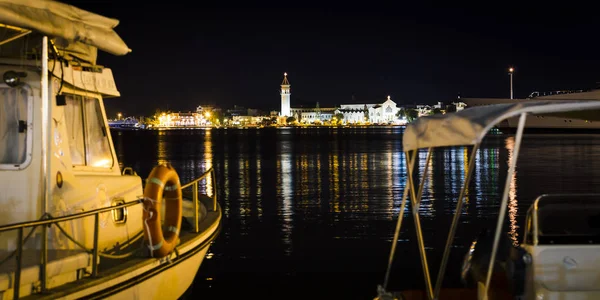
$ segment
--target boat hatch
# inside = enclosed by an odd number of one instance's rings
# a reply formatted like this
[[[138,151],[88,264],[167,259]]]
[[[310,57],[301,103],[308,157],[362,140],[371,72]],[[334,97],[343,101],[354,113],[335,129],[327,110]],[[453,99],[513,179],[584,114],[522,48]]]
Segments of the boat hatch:
[[[8,86],[7,84],[0,84],[0,170],[18,170],[23,169],[28,165],[31,160],[32,152],[32,142],[33,134],[31,130],[33,117],[33,104],[32,91],[25,83],[15,87]]]

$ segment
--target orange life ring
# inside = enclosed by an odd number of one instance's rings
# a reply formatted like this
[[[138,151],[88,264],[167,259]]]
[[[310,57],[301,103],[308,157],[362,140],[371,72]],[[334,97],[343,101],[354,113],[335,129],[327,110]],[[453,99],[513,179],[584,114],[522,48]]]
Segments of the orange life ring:
[[[182,197],[181,186],[178,175],[174,168],[170,164],[162,165],[157,166],[150,172],[144,188],[144,209],[143,213],[144,231],[144,238],[149,249],[152,257],[160,258],[166,256],[175,248],[179,235],[182,219]],[[161,224],[161,205],[164,198],[166,202],[164,224],[166,231],[164,235]]]

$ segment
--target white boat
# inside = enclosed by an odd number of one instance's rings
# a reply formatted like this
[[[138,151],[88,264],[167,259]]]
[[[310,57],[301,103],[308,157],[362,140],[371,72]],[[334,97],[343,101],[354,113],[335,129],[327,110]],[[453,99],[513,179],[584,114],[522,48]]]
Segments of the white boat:
[[[387,287],[394,258],[396,242],[392,244],[383,284],[379,286],[377,299],[590,299],[600,299],[600,194],[541,195],[535,200],[526,217],[525,236],[519,245],[515,246],[503,230],[511,187],[527,118],[550,115],[560,117],[580,113],[600,113],[600,101],[557,101],[534,100],[525,102],[497,104],[466,109],[459,112],[422,117],[407,125],[403,137],[403,150],[407,161],[408,183],[405,188],[399,212],[404,212],[409,197],[425,281],[425,289],[421,291],[388,291]],[[443,279],[459,221],[471,175],[475,173],[475,158],[482,141],[492,128],[504,120],[516,117],[519,121],[500,205],[496,227],[487,235],[485,230],[474,242],[465,257],[462,275],[466,282],[473,282],[473,288],[457,289],[442,288]],[[461,191],[458,198],[454,216],[450,226],[436,281],[432,281],[419,216],[419,206],[433,151],[442,147],[470,147],[470,157]],[[400,213],[398,218],[393,241],[399,241],[404,213]],[[418,159],[418,151],[428,149],[425,163]],[[423,168],[416,180],[414,169],[417,161]]]
[[[132,117],[127,117],[123,119],[110,120],[109,118],[108,123],[109,127],[113,129],[145,129],[145,125],[141,123],[136,119]]]
[[[587,131],[594,132],[600,131],[600,116],[575,113],[575,117],[571,114],[559,117],[547,116],[537,116],[527,119],[526,125],[527,132],[556,132],[560,131],[569,132],[583,132]],[[541,94],[537,92],[532,93],[529,98],[521,99],[497,98],[463,98],[457,100],[466,104],[466,109],[479,106],[494,104],[527,102],[535,100],[556,101],[600,101],[600,89],[591,89],[593,90],[563,91],[558,91]],[[518,123],[518,117],[514,117],[499,123],[496,127],[504,131],[513,132],[516,130]]]
[[[54,1],[42,0],[0,0],[0,74],[4,75],[0,88],[0,202],[4,208],[0,210],[0,299],[99,299],[177,299],[190,287],[211,243],[218,235],[221,224],[221,210],[217,200],[213,168],[188,184],[181,185],[176,171],[167,163],[156,166],[145,181],[130,168],[120,168],[109,129],[103,102],[105,98],[119,96],[111,70],[96,63],[97,49],[116,55],[124,55],[131,51],[113,30],[118,21]],[[190,190],[191,200],[182,199],[182,190]]]

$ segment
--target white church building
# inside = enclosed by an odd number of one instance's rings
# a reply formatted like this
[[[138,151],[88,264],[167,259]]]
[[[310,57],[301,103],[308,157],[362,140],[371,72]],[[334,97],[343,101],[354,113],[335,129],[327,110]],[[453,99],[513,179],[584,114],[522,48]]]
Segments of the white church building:
[[[378,104],[342,104],[336,113],[340,113],[344,115],[343,122],[351,124],[362,123],[381,124],[394,122],[397,118],[396,114],[398,113],[399,109],[394,101],[392,101],[390,95],[385,102]]]

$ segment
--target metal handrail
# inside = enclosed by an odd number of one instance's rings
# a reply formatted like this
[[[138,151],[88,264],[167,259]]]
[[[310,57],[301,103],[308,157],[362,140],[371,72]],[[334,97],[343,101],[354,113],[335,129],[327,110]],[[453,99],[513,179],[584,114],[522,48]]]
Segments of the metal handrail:
[[[198,186],[200,181],[206,178],[210,175],[211,176],[211,180],[213,187],[213,194],[211,198],[213,199],[212,211],[217,211],[217,186],[215,173],[214,168],[211,168],[197,178],[186,184],[181,186],[182,190],[189,187],[193,187],[192,195],[192,199],[194,206],[194,231],[195,233],[199,232],[199,226],[198,203]]]
[[[18,230],[18,239],[16,253],[16,268],[14,276],[13,295],[13,299],[19,299],[19,291],[22,265],[23,237],[23,231],[25,228],[56,224],[62,222],[88,217],[93,215],[95,217],[94,234],[92,254],[93,254],[92,265],[92,272],[91,276],[94,278],[98,276],[98,260],[99,256],[98,249],[99,225],[99,214],[105,213],[143,203],[144,197],[136,200],[108,207],[99,208],[85,212],[77,213],[65,216],[47,218],[45,214],[42,220],[21,222],[17,223],[0,226],[0,233],[11,230]],[[199,181],[210,175],[212,180],[213,190],[213,194],[212,198],[213,202],[212,210],[217,211],[217,188],[215,172],[212,167],[197,178],[186,184],[181,186],[182,190],[189,187],[193,187],[194,217],[195,222],[194,229],[195,234],[199,231],[198,200],[198,189]],[[43,247],[42,251],[40,267],[40,274],[43,274],[40,279],[41,290],[45,291],[47,287],[46,269],[48,263],[47,259],[43,259],[47,256],[47,249]],[[48,236],[44,233],[44,242]]]
[[[92,210],[85,212],[77,213],[65,216],[57,217],[35,221],[31,221],[23,222],[0,226],[0,232],[22,228],[31,227],[42,225],[46,225],[61,222],[68,221],[93,215],[131,206],[142,203],[144,199],[138,199],[136,200],[117,205],[108,207],[100,208]]]
[[[133,201],[113,206],[95,209],[90,211],[60,217],[45,219],[34,221],[30,221],[0,226],[0,232],[12,230],[18,230],[18,237],[16,253],[16,268],[14,277],[13,292],[14,299],[18,299],[20,290],[20,282],[22,262],[23,240],[23,232],[24,228],[33,227],[56,224],[57,223],[86,217],[94,215],[95,219],[93,246],[92,255],[93,253],[92,268],[92,277],[96,277],[98,272],[98,255],[99,217],[100,213],[104,213],[118,209],[143,203],[143,199],[138,199]],[[47,285],[46,270],[48,262],[45,258],[47,255],[47,248],[43,247],[41,255],[40,272],[41,276],[40,281],[42,291],[46,291]],[[45,242],[47,239],[47,235],[43,234]]]

